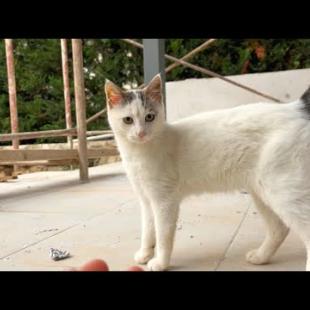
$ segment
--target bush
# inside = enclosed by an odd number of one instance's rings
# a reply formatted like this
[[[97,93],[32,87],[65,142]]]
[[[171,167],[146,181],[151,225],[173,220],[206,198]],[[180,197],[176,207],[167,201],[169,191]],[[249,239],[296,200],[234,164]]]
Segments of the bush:
[[[209,69],[222,75],[234,75],[248,73],[276,71],[293,69],[310,68],[310,39],[256,39],[242,40],[220,39],[211,44],[206,50],[196,55],[189,61],[198,65]],[[183,56],[188,52],[204,42],[207,39],[177,39],[173,40],[168,40],[166,49],[168,54],[172,54],[179,58]],[[179,66],[168,75],[167,80],[176,80],[196,77],[197,78],[205,77],[202,73],[196,72],[188,68]]]

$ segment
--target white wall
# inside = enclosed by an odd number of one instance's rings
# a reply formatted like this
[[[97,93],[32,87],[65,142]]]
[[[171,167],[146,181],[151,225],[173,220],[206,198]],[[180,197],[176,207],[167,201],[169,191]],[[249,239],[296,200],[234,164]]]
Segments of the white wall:
[[[228,83],[217,78],[203,78],[201,79],[191,79],[180,81],[166,83],[167,101],[167,118],[168,122],[204,111],[227,108],[239,105],[255,102],[262,102],[271,101]],[[293,101],[300,97],[310,84],[310,69],[302,69],[298,70],[292,70],[275,72],[248,74],[228,77],[233,80],[279,99],[285,102]]]

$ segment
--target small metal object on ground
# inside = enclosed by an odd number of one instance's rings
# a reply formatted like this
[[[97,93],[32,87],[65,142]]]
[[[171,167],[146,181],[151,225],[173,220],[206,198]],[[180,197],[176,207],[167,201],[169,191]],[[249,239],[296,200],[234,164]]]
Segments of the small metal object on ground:
[[[52,258],[55,262],[56,261],[68,258],[70,257],[70,253],[66,251],[62,251],[57,249],[51,248],[50,250],[50,254],[51,260]]]

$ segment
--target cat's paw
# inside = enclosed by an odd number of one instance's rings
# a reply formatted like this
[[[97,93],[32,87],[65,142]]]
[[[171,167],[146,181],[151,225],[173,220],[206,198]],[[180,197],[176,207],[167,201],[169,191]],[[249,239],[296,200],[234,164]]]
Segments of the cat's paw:
[[[268,259],[259,253],[258,249],[255,249],[250,251],[246,254],[246,258],[247,262],[251,263],[252,264],[259,265],[268,263]]]
[[[155,258],[151,259],[148,263],[147,266],[150,271],[162,271],[167,270],[168,266],[169,265],[162,262],[162,261],[157,258]]]
[[[149,259],[152,259],[154,255],[154,249],[152,248],[148,249],[141,249],[136,252],[134,258],[136,263],[141,264],[145,264],[151,260]]]

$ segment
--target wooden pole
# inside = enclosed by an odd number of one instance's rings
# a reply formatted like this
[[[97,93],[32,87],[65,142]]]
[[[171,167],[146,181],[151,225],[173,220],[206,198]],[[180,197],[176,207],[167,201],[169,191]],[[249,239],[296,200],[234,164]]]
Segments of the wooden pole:
[[[19,129],[18,128],[18,118],[17,103],[16,90],[15,69],[14,64],[13,47],[13,43],[12,39],[5,39],[6,60],[7,70],[8,83],[9,97],[10,112],[11,130],[12,133],[18,133]],[[13,145],[13,149],[18,149],[19,147],[19,141],[18,139],[14,139],[12,145]]]
[[[106,113],[107,109],[108,108],[104,108],[104,109],[95,114],[86,120],[87,125],[88,124],[93,121],[95,120],[101,116]]]
[[[67,40],[65,39],[61,39],[61,45],[62,67],[63,78],[64,88],[64,92],[65,110],[66,128],[71,130],[72,126],[71,103],[70,92],[69,74],[68,63],[68,59]],[[73,148],[73,143],[72,136],[68,136],[67,139],[70,150],[71,149]]]
[[[73,62],[74,82],[75,95],[76,113],[77,128],[78,140],[78,150],[80,166],[80,180],[84,182],[89,181],[88,168],[88,161],[87,146],[86,133],[87,129],[86,118],[86,107],[85,96],[84,79],[83,62],[82,43],[82,39],[72,39]]]

